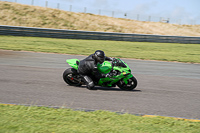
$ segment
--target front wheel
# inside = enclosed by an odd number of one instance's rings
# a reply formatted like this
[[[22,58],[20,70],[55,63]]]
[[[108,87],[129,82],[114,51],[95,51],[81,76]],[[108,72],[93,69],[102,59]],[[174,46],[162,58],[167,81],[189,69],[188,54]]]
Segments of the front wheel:
[[[136,88],[137,84],[137,81],[135,77],[134,76],[132,77],[127,80],[128,82],[126,85],[125,82],[122,80],[120,80],[117,84],[118,87],[122,90],[130,91]]]
[[[81,80],[80,76],[77,72],[77,70],[73,68],[68,68],[70,69],[66,69],[63,74],[63,80],[68,84],[72,86],[81,86],[82,84],[81,85]]]

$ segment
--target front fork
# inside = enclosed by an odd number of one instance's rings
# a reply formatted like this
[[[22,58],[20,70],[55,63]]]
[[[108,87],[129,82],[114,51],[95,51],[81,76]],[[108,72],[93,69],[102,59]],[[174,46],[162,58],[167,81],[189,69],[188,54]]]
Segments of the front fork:
[[[123,79],[124,83],[127,84],[128,84],[128,79],[129,79],[134,76],[130,73],[131,74],[129,74],[124,78]]]

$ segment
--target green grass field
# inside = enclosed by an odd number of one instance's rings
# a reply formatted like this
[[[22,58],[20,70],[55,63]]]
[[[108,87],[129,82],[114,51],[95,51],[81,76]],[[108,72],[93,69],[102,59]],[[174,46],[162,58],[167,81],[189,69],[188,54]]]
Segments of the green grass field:
[[[162,117],[158,116],[150,118],[148,117],[137,116],[129,114],[118,114],[114,112],[104,111],[97,111],[89,112],[79,111],[75,111],[68,109],[57,109],[45,107],[26,106],[12,105],[6,105],[0,104],[0,133],[158,133],[156,132],[163,133],[199,133],[200,129],[200,122],[185,121],[183,118],[178,120],[173,118],[167,117]]]
[[[26,51],[45,52],[56,53],[71,54],[88,55],[94,53],[94,51],[99,49],[104,50],[107,56],[125,58],[130,58],[148,60],[171,61],[197,63],[200,63],[200,44],[186,44],[164,43],[159,43],[137,42],[114,41],[91,40],[83,40],[61,39],[48,38],[30,37],[24,37],[4,36],[0,36],[0,49],[13,50],[18,50],[18,51],[22,50]]]

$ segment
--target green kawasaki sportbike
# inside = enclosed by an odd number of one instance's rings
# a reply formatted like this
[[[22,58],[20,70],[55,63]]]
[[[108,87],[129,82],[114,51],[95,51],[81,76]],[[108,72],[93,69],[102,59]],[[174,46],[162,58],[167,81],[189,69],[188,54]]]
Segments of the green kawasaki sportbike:
[[[99,72],[105,74],[109,73],[111,75],[108,77],[104,78],[100,78],[99,82],[94,84],[97,86],[108,87],[115,87],[116,85],[122,90],[130,91],[137,87],[137,81],[135,77],[131,74],[131,70],[127,64],[125,62],[118,58],[114,58],[112,62],[110,63],[109,61],[105,61],[101,64],[97,64]],[[69,68],[64,71],[63,76],[64,81],[68,84],[72,86],[79,86],[84,85],[84,83],[81,77],[77,72],[78,68],[78,63],[79,65],[80,60],[76,59],[70,59],[65,61],[73,68]]]

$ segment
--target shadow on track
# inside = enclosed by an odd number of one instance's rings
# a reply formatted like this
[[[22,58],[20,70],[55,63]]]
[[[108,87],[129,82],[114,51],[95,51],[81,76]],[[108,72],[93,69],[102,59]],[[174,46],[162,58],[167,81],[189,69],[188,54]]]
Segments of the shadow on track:
[[[126,90],[122,90],[118,88],[110,87],[95,87],[96,90],[109,91],[124,91]],[[125,91],[128,92],[141,92],[141,90],[132,90],[130,91]]]
[[[116,87],[105,87],[95,86],[94,89],[91,90],[92,92],[92,90],[95,91],[95,90],[108,91],[118,91],[131,92],[143,92],[141,90],[133,89],[135,90],[128,91],[122,90]],[[85,86],[79,86],[79,88],[83,88],[87,89],[87,87]]]

